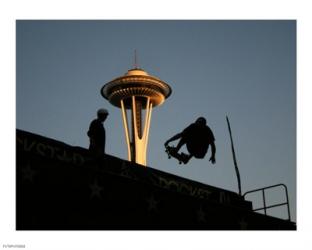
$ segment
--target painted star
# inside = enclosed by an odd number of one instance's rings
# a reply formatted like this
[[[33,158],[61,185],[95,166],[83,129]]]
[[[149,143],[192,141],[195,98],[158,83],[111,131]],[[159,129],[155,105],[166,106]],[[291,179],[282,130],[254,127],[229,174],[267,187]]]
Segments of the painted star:
[[[31,164],[27,164],[25,168],[22,169],[23,179],[24,179],[28,180],[32,182],[35,174],[36,174],[36,171],[31,168],[30,165]]]
[[[147,199],[146,200],[148,204],[148,211],[157,211],[157,204],[160,202],[156,200],[155,199],[153,195],[152,195]]]
[[[206,215],[202,208],[202,206],[200,206],[200,207],[197,211],[197,220],[200,222],[206,222]]]
[[[121,176],[128,177],[129,178],[130,177],[129,172],[129,170],[126,163],[124,162],[123,161],[121,168]]]
[[[92,183],[94,184],[89,185],[89,186],[91,190],[91,198],[95,197],[100,198],[102,198],[101,192],[104,188],[98,184],[97,180],[96,180]]]

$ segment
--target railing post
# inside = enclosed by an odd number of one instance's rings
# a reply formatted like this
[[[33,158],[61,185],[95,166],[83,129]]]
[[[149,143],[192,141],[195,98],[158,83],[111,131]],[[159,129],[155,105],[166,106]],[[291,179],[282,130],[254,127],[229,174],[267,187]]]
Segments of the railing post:
[[[287,186],[283,184],[282,185],[285,189],[287,203],[288,215],[288,220],[290,221],[291,220],[290,213],[289,201],[288,194]]]
[[[267,215],[266,208],[265,194],[264,188],[263,190],[262,188],[262,193],[263,199],[264,209],[265,215]]]

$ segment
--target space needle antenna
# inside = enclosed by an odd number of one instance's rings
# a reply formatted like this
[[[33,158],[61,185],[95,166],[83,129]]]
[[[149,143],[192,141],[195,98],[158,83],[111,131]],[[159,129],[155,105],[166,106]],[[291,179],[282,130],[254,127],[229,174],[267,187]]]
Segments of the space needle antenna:
[[[134,53],[134,68],[137,69],[138,68],[137,57],[137,51],[135,48]]]

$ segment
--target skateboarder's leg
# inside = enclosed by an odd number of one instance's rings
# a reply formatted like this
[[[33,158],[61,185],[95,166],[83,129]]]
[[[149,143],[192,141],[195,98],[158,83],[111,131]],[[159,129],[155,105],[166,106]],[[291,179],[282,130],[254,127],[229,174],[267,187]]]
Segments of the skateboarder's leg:
[[[183,137],[182,137],[177,145],[175,149],[176,149],[176,152],[178,152],[183,145],[187,142],[185,138]]]
[[[193,156],[192,154],[189,155],[182,153],[184,158],[184,164],[188,163],[189,161]]]

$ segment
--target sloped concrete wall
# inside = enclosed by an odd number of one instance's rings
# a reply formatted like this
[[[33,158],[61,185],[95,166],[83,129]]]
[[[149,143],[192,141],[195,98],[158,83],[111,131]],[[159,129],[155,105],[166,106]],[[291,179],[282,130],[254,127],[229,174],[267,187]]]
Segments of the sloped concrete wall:
[[[162,172],[148,167],[146,168],[112,156],[106,155],[100,158],[95,158],[85,149],[78,147],[72,147],[61,142],[20,130],[17,130],[16,141],[17,164],[16,169],[16,230],[91,230],[158,229],[192,230],[211,229],[215,230],[264,229],[295,229],[295,225],[287,221],[254,213],[251,209],[251,203],[244,200],[235,193]]]

